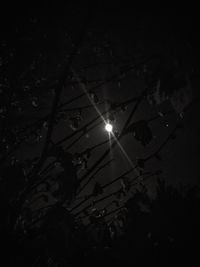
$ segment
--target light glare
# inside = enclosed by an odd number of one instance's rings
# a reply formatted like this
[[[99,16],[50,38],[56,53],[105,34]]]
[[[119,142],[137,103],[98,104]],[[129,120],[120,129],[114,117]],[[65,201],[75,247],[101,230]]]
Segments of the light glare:
[[[106,123],[105,128],[106,131],[108,132],[112,132],[113,127],[110,123]]]

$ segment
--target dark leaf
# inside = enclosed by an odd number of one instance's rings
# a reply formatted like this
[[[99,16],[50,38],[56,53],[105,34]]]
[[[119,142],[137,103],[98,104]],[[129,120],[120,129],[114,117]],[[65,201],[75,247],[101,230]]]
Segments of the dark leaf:
[[[121,111],[124,112],[127,110],[127,106],[124,104],[122,104],[121,107]]]
[[[123,188],[123,190],[128,192],[129,191],[131,187],[131,183],[129,178],[127,177],[123,177],[121,180],[121,184]]]
[[[60,174],[59,175],[57,179],[58,179],[59,187],[58,191],[61,198],[71,200],[75,195],[79,184],[78,179],[76,174],[76,170],[74,166],[72,168],[65,166],[65,170]]]
[[[74,117],[70,118],[70,125],[71,129],[75,131],[76,130],[78,129],[80,120],[78,118]]]
[[[153,137],[152,134],[151,130],[148,125],[148,123],[144,120],[140,120],[140,121],[133,123],[127,128],[126,132],[129,133],[133,133],[133,134],[136,139],[137,140],[142,143],[143,146],[145,146],[150,143]]]
[[[117,191],[114,195],[115,195],[117,199],[122,199],[125,195],[126,197],[126,194],[123,189],[122,187],[121,189]]]
[[[78,185],[79,185],[77,176],[76,172],[76,168],[73,164],[72,160],[73,158],[72,154],[69,153],[64,151],[63,149],[58,147],[59,148],[54,147],[56,148],[53,151],[53,155],[60,161],[64,171],[59,174],[57,178],[57,179],[59,186],[58,192],[57,192],[60,197],[63,198],[70,200],[75,195]]]
[[[91,150],[89,148],[85,150],[85,154],[83,155],[85,155],[87,159],[89,159],[91,155]]]
[[[103,192],[103,190],[101,186],[98,182],[96,182],[93,189],[93,195],[96,196],[101,195]]]

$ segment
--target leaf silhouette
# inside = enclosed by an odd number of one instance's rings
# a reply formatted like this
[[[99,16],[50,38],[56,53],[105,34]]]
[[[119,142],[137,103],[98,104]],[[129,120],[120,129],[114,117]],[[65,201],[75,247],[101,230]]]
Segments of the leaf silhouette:
[[[58,197],[58,198],[71,200],[75,194],[78,186],[79,184],[76,171],[76,167],[73,164],[73,155],[65,151],[61,147],[53,146],[53,147],[50,152],[50,155],[52,155],[57,158],[58,162],[60,162],[62,167],[65,170],[58,174],[57,181],[59,185],[58,191],[54,192],[54,196]]]
[[[148,145],[151,141],[153,137],[152,134],[151,130],[148,125],[148,123],[144,120],[140,120],[140,121],[132,123],[127,129],[126,132],[129,133],[133,133],[134,137],[144,146]]]
[[[100,183],[96,182],[94,186],[92,194],[95,196],[101,195],[103,192],[103,190]]]

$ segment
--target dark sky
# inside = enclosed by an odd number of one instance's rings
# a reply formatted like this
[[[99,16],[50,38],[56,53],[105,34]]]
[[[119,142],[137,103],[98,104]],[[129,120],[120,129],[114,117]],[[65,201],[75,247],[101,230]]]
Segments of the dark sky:
[[[197,54],[197,19],[195,8],[181,7],[164,7],[157,10],[153,7],[141,7],[127,6],[123,3],[111,5],[94,2],[90,8],[92,12],[89,28],[96,31],[96,39],[102,39],[106,34],[113,48],[114,58],[129,60],[134,55],[156,53],[157,51],[180,57],[189,66],[194,66],[194,99],[199,98],[197,75],[199,71],[196,58]],[[51,81],[55,80],[59,70],[58,64],[63,64],[63,59],[69,46],[65,40],[67,31],[75,38],[82,30],[82,26],[89,7],[85,2],[81,4],[69,3],[64,5],[54,4],[44,4],[40,6],[26,6],[15,4],[17,6],[8,6],[1,10],[2,44],[8,40],[8,48],[3,47],[4,55],[9,51],[13,51],[15,58],[12,65],[8,70],[10,77],[17,82],[20,74],[41,54],[43,58],[39,62],[36,76],[44,76]],[[199,103],[193,105],[185,112],[183,120],[184,128],[178,135],[177,139],[168,145],[163,152],[163,163],[149,162],[148,168],[158,167],[164,170],[163,177],[170,183],[199,183],[199,141],[200,131],[198,113],[199,115]],[[119,88],[116,84],[103,86],[102,90],[98,91],[100,97],[107,97],[117,101],[126,99],[130,96],[137,95],[143,86],[141,81],[129,75]],[[147,150],[151,150],[165,138],[170,130],[174,126],[175,120],[173,115],[158,123],[152,124],[152,128],[155,132],[156,138]],[[86,138],[75,146],[74,151],[82,149],[106,138],[102,125],[90,133],[90,138]],[[144,149],[132,139],[126,138],[121,142],[134,163],[137,155],[143,154]],[[114,176],[122,172],[128,165],[121,153],[113,151],[116,158],[116,165],[109,170],[109,175]],[[138,109],[135,119],[148,118],[155,114],[157,109],[152,108],[146,103]],[[82,50],[79,58],[75,60],[74,66],[85,65],[94,61],[87,47]],[[88,77],[93,78],[104,75],[109,76],[113,70],[108,65],[97,69],[94,68],[87,73]],[[62,99],[69,99],[81,93],[81,88],[68,89],[62,94]],[[65,133],[70,131],[69,126],[61,124],[53,137],[58,141]],[[33,153],[36,148],[23,148],[18,152],[20,157],[26,156],[29,152]],[[120,128],[126,116],[120,115],[116,123],[116,127]],[[96,115],[94,110],[90,110],[86,118],[92,118]],[[103,152],[101,147],[93,157],[93,161]],[[88,99],[83,99],[80,104],[88,104]],[[103,172],[103,179],[108,179],[107,174]],[[169,104],[164,108],[170,108]],[[28,76],[27,80],[33,79]]]

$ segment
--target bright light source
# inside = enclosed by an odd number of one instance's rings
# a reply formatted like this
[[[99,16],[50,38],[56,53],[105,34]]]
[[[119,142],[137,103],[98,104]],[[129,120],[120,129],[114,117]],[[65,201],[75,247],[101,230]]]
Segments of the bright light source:
[[[112,132],[113,127],[110,123],[106,123],[105,128],[106,131],[108,132]]]

